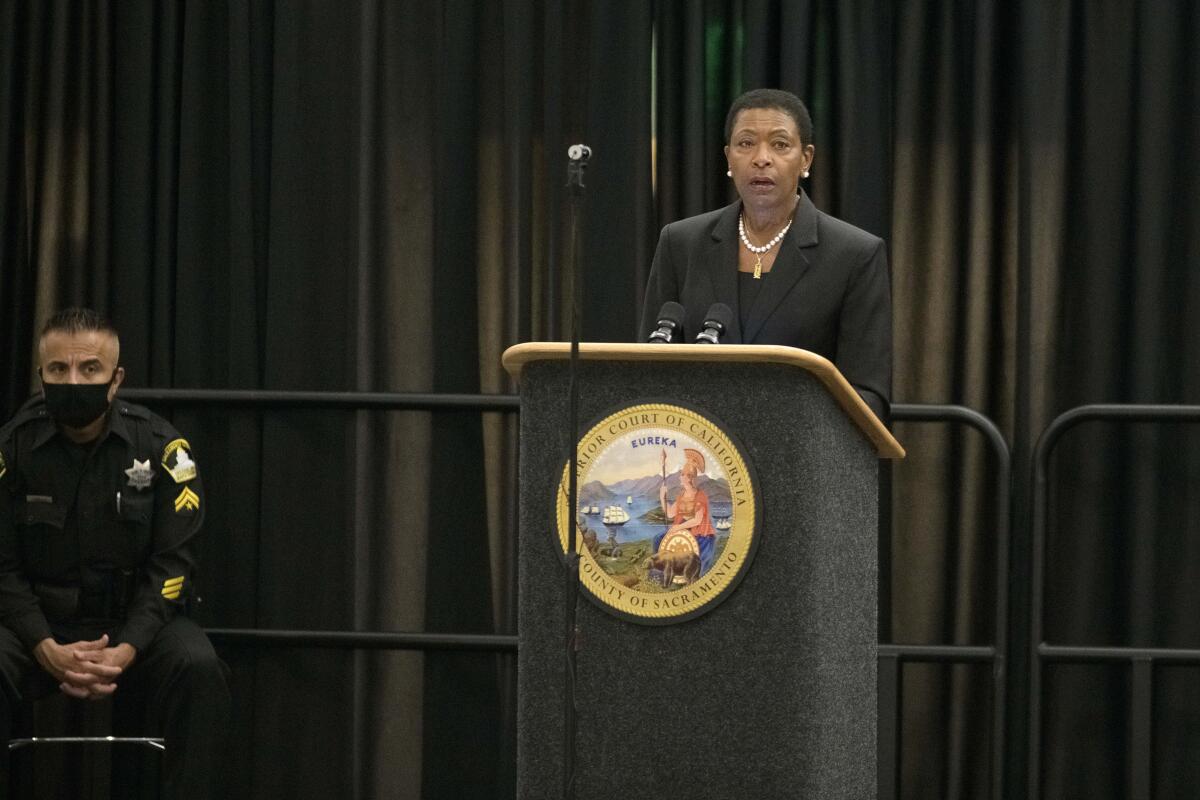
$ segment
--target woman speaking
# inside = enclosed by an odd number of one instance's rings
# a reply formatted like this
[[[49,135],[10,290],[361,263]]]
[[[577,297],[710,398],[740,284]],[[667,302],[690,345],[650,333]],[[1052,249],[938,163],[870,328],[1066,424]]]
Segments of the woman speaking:
[[[735,312],[722,343],[775,344],[802,348],[830,359],[880,418],[886,418],[891,389],[891,303],[885,244],[880,238],[817,210],[798,184],[813,164],[812,122],[805,105],[785,90],[757,89],[744,94],[732,103],[725,122],[725,156],[739,200],[724,208],[668,224],[661,233],[650,273],[641,323],[643,337],[657,327],[657,314],[665,302],[676,301],[686,309],[681,339],[690,342],[703,328],[704,315],[714,303],[723,303]]]

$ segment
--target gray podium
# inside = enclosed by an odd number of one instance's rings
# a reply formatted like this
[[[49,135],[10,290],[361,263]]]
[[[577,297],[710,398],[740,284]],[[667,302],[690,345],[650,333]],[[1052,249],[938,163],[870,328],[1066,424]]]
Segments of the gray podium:
[[[580,428],[617,408],[643,402],[678,403],[717,420],[737,441],[756,478],[760,513],[757,550],[739,585],[719,604],[695,619],[668,625],[644,625],[615,617],[581,593],[578,604],[577,715],[576,796],[582,800],[793,798],[823,800],[876,797],[877,521],[878,458],[902,458],[903,450],[830,362],[810,352],[775,346],[635,345],[583,344],[580,365]],[[561,343],[528,343],[506,350],[504,367],[519,380],[521,400],[518,797],[525,800],[563,796],[564,588],[562,551],[555,521],[555,495],[569,445],[566,433],[568,346]]]

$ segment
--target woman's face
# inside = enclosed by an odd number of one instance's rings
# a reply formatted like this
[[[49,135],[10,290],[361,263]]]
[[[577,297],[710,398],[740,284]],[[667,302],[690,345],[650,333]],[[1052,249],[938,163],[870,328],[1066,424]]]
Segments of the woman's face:
[[[681,472],[681,481],[685,487],[690,489],[694,487],[696,474],[694,468],[686,467]]]
[[[789,114],[779,109],[759,108],[740,111],[735,119],[730,141],[724,149],[736,188],[743,204],[753,209],[766,210],[785,206],[790,209],[801,176],[811,165],[814,153],[813,145],[803,145],[795,122]]]

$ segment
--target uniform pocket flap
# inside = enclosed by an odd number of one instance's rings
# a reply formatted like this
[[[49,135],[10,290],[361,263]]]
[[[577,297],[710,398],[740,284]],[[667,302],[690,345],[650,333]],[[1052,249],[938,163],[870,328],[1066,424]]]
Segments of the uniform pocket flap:
[[[63,529],[68,509],[55,503],[38,501],[34,503],[26,499],[17,517],[23,525],[47,525],[57,528]]]
[[[149,493],[130,493],[121,495],[118,516],[122,521],[138,523],[148,523],[151,519],[153,508],[153,495]]]

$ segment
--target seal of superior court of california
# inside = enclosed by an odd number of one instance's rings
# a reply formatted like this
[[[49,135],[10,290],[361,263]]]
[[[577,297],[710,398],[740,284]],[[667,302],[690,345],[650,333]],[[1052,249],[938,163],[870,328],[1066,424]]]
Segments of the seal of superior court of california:
[[[757,527],[761,516],[753,474],[733,438],[708,416],[674,404],[641,404],[621,408],[598,421],[579,442],[576,523],[581,583],[587,595],[608,611],[628,620],[649,624],[677,623],[710,611],[734,589],[750,565],[757,543]],[[557,526],[560,545],[565,553],[570,516],[566,466],[557,491]]]

